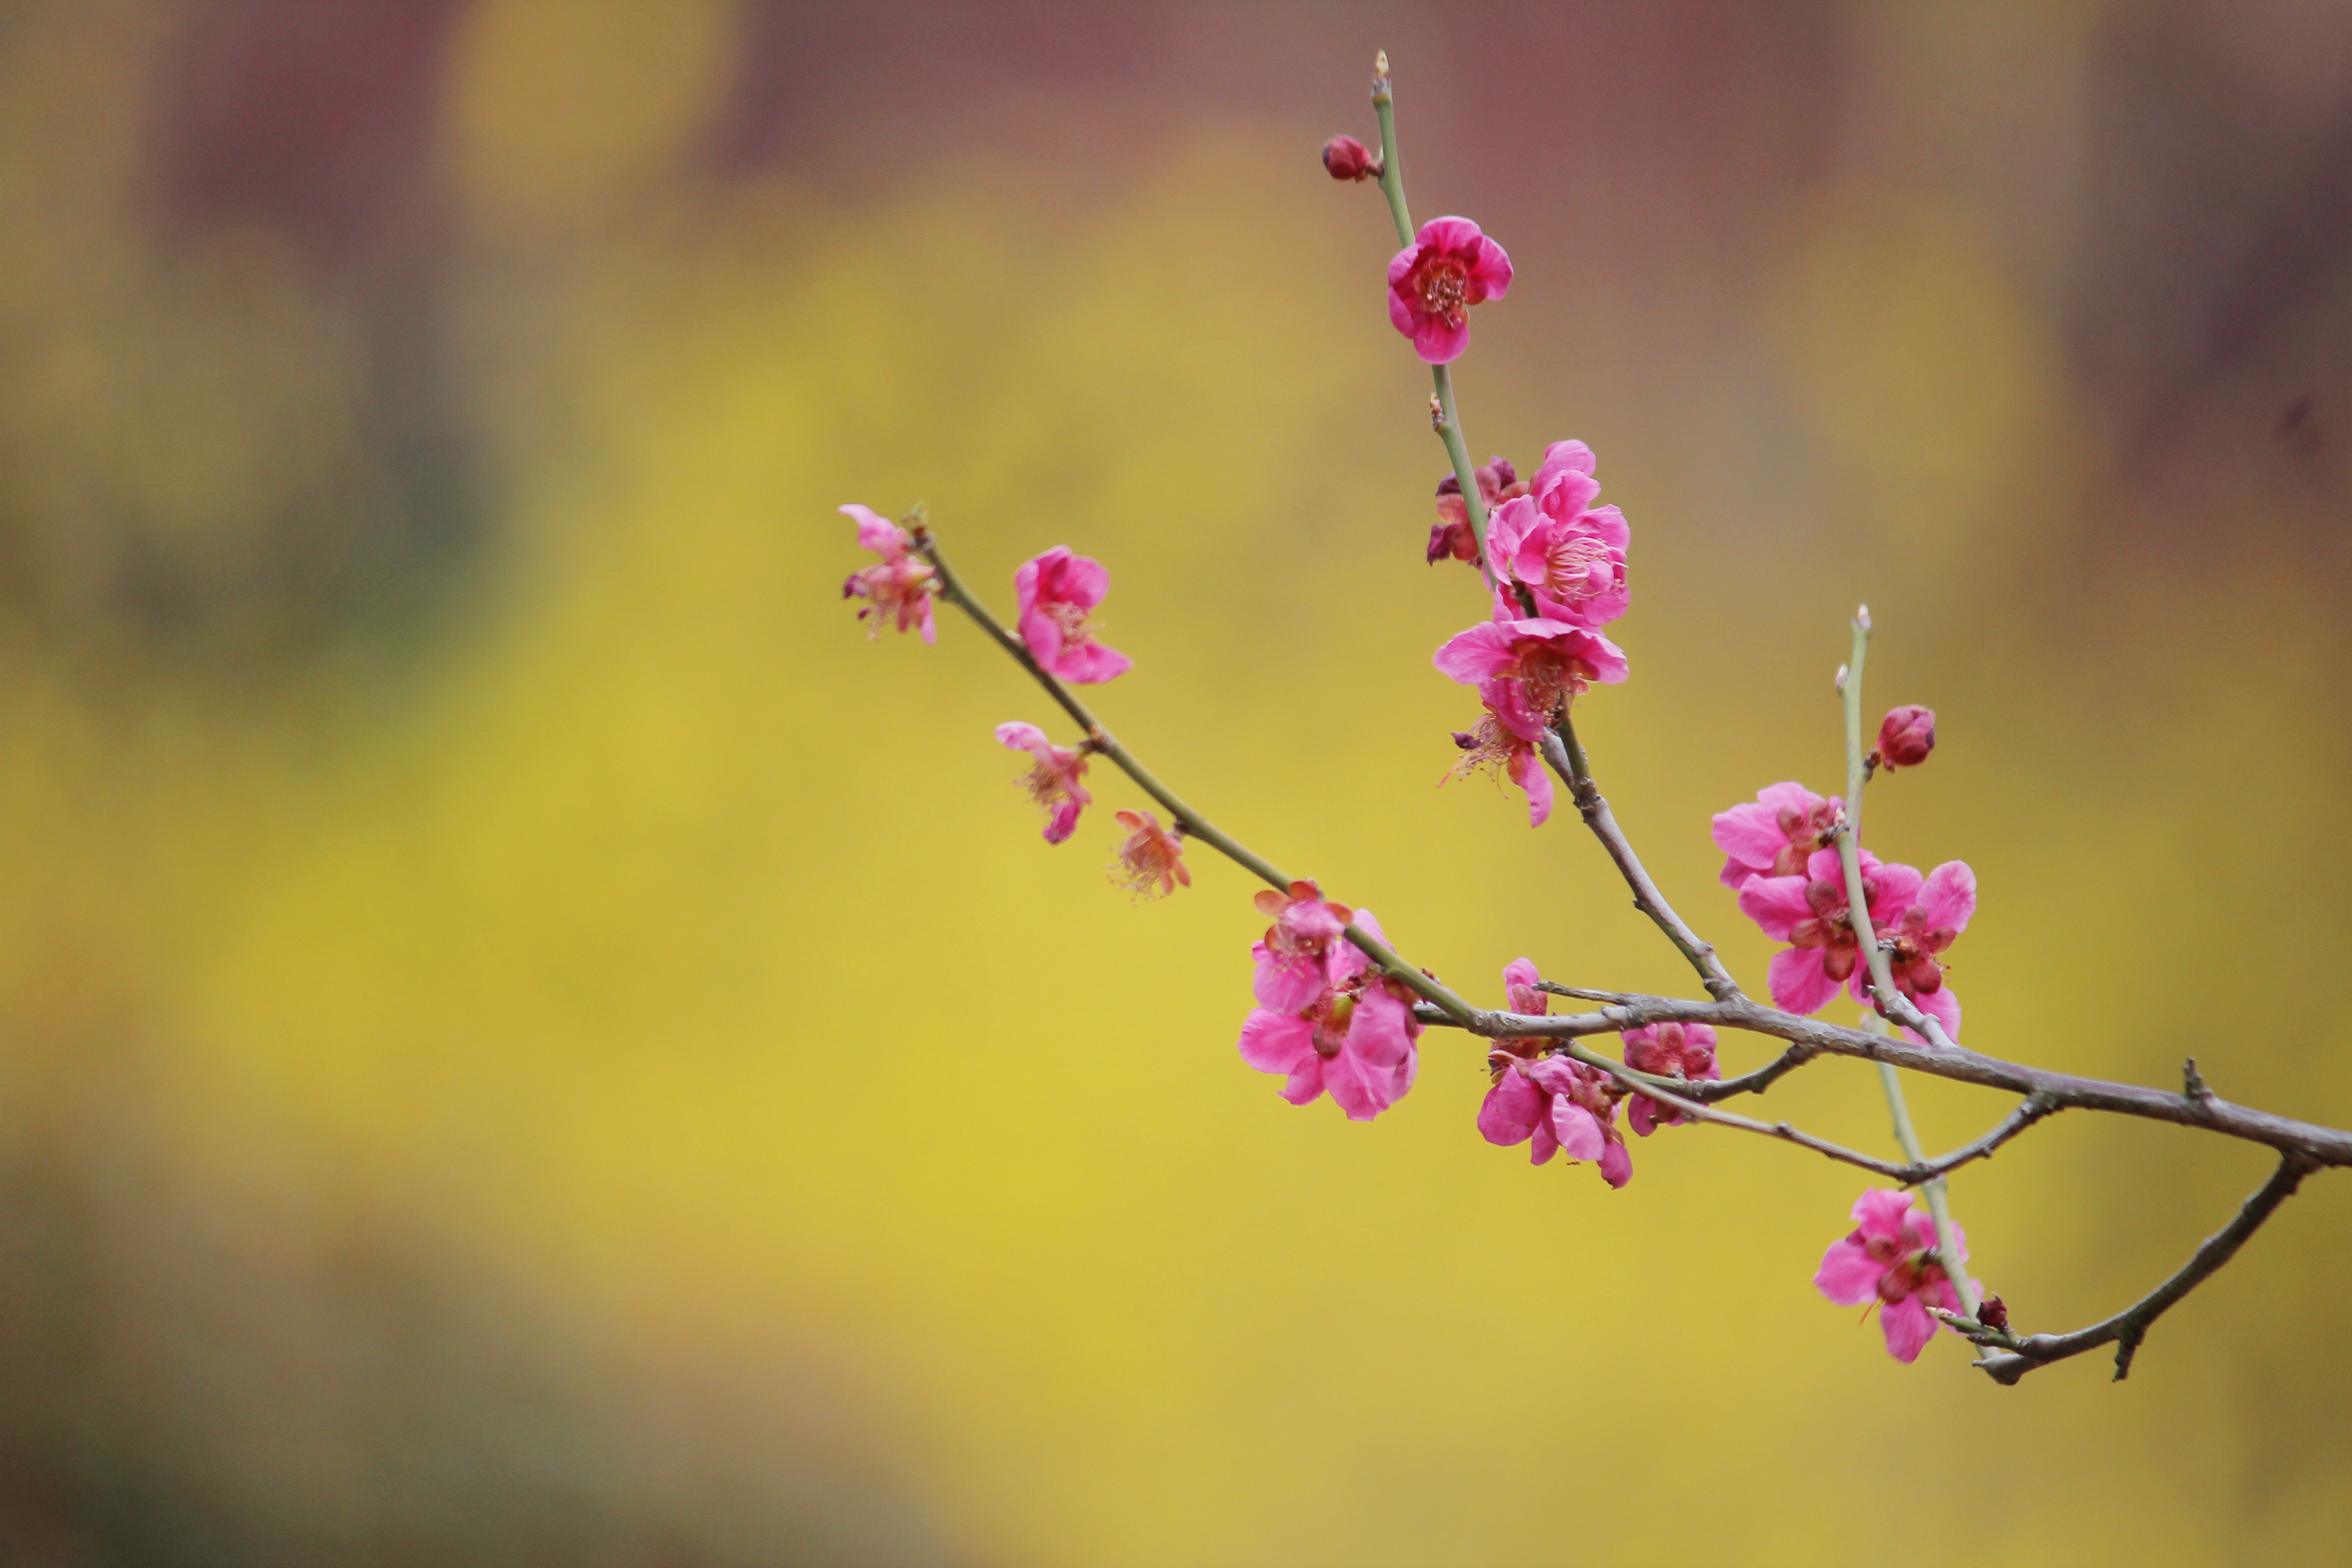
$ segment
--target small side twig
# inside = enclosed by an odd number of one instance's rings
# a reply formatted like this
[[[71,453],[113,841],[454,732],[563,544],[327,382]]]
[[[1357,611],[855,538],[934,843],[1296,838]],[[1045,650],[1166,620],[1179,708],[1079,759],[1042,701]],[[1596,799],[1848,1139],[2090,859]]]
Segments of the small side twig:
[[[2292,1151],[2284,1155],[2269,1179],[2243,1202],[2236,1217],[2205,1241],[2179,1271],[2137,1302],[2101,1322],[2067,1333],[2019,1336],[1952,1314],[1944,1320],[1970,1341],[2002,1351],[1976,1362],[1996,1383],[2013,1386],[2030,1371],[2112,1342],[2117,1344],[2114,1381],[2125,1380],[2139,1345],[2156,1320],[2225,1264],[2296,1189],[2315,1163]]]
[[[1635,907],[1655,923],[1693,966],[1708,993],[1721,1002],[1738,999],[1744,994],[1711,944],[1702,940],[1673,909],[1652,879],[1599,790],[1569,715],[1564,710],[1555,730],[1546,731],[1541,746],[1546,761],[1569,786],[1581,818],[1603,846],[1633,895]]]

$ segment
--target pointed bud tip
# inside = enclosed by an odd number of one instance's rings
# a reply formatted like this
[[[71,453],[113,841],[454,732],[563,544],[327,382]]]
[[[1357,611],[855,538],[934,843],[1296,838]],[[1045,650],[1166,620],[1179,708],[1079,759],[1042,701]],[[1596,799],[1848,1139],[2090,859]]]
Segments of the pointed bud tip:
[[[1838,692],[1843,693],[1847,684],[1849,671],[1847,665],[1842,663],[1837,668],[1833,679],[1834,688]]]
[[[1858,606],[1853,623],[1862,629],[1868,632],[1872,627],[1872,620],[1866,604]]]
[[[1389,60],[1384,49],[1376,50],[1374,67],[1376,76],[1386,77],[1390,71]]]

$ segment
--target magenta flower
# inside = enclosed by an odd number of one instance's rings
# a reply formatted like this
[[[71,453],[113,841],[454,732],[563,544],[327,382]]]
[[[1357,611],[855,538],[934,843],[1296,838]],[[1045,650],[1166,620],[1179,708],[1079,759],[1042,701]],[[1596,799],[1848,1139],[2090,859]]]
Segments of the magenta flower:
[[[1057,546],[1024,563],[1016,572],[1019,633],[1033,656],[1051,673],[1076,685],[1107,682],[1131,668],[1132,659],[1097,642],[1087,616],[1106,596],[1109,581],[1107,569],[1091,558],[1074,555],[1066,547]]]
[[[1793,945],[1774,956],[1767,973],[1775,1004],[1791,1012],[1810,1014],[1829,1003],[1843,984],[1853,983],[1858,1001],[1866,967],[1849,920],[1846,887],[1838,851],[1825,847],[1811,854],[1801,875],[1752,878],[1739,893],[1739,907],[1772,938]],[[1866,849],[1859,855],[1873,929],[1880,929],[1913,904],[1922,884],[1919,872],[1904,865],[1883,865]]]
[[[1881,1322],[1889,1353],[1906,1364],[1912,1363],[1941,1325],[1927,1309],[1958,1312],[1962,1303],[1936,1253],[1936,1237],[1931,1216],[1914,1206],[1910,1194],[1897,1189],[1870,1189],[1860,1197],[1851,1212],[1858,1228],[1829,1247],[1813,1281],[1831,1303],[1850,1308],[1875,1300],[1882,1305]],[[1956,1222],[1952,1226],[1956,1264],[1967,1262],[1965,1235]]]
[[[1366,955],[1350,942],[1335,940],[1324,949],[1320,986],[1302,1006],[1255,1008],[1245,1022],[1239,1041],[1239,1052],[1251,1068],[1286,1078],[1279,1094],[1293,1104],[1306,1105],[1328,1091],[1349,1120],[1370,1121],[1407,1093],[1418,1071],[1416,1041],[1421,1026],[1412,1012],[1411,990],[1374,970]],[[1375,938],[1386,940],[1370,911],[1359,910],[1353,921]]]
[[[1129,889],[1138,900],[1166,896],[1180,885],[1189,888],[1192,879],[1181,855],[1183,832],[1181,823],[1173,829],[1162,829],[1155,814],[1123,810],[1115,814],[1115,819],[1129,831],[1109,868],[1112,880]]]
[[[1390,315],[1398,331],[1412,339],[1419,357],[1432,364],[1450,363],[1465,351],[1468,335],[1467,314],[1471,306],[1506,295],[1513,276],[1508,256],[1470,220],[1446,216],[1423,226],[1414,242],[1393,257],[1388,271]]]
[[[1528,710],[1547,723],[1562,705],[1595,684],[1624,681],[1629,670],[1623,652],[1601,633],[1547,617],[1492,621],[1475,626],[1448,640],[1433,657],[1436,668],[1457,681],[1475,686],[1500,679],[1516,683]]]
[[[1507,679],[1482,682],[1478,688],[1486,710],[1472,731],[1454,731],[1453,740],[1465,754],[1440,784],[1475,772],[1492,770],[1507,776],[1527,793],[1531,826],[1541,826],[1549,818],[1554,801],[1553,784],[1539,753],[1545,725],[1529,706],[1519,683]]]
[[[1669,1022],[1621,1032],[1624,1061],[1637,1071],[1695,1081],[1717,1080],[1720,1076],[1717,1057],[1717,1032],[1710,1025]],[[1636,1092],[1627,1098],[1627,1120],[1638,1136],[1648,1137],[1655,1126],[1673,1125],[1691,1120],[1688,1113],[1665,1107],[1648,1096]]]
[[[1759,790],[1756,803],[1738,805],[1712,817],[1711,837],[1728,858],[1719,879],[1736,892],[1758,876],[1780,877],[1800,874],[1814,851],[1832,846],[1835,827],[1843,821],[1843,799],[1817,795],[1794,782],[1784,782]]]
[[[913,552],[911,539],[904,529],[864,506],[851,502],[837,509],[856,522],[858,543],[881,556],[880,563],[852,572],[844,584],[843,597],[862,597],[868,603],[856,613],[860,621],[868,621],[868,638],[876,637],[883,625],[894,621],[900,633],[918,626],[926,644],[936,643],[932,600],[935,574],[933,568]]]
[[[1977,885],[1972,870],[1965,862],[1952,861],[1939,865],[1928,873],[1913,901],[1884,921],[1874,919],[1880,940],[1891,942],[1890,969],[1897,989],[1941,1024],[1947,1037],[1957,1041],[1962,1008],[1945,981],[1940,956],[1967,927],[1977,905]],[[1857,978],[1856,996],[1862,999]]]
[[[1597,1161],[1602,1178],[1614,1189],[1629,1182],[1633,1164],[1614,1120],[1620,1089],[1611,1075],[1552,1052],[1555,1043],[1536,1037],[1498,1040],[1489,1055],[1491,1086],[1477,1117],[1478,1129],[1490,1143],[1507,1147],[1530,1142],[1531,1163],[1542,1166],[1564,1150],[1572,1162]],[[1540,976],[1532,962],[1523,957],[1505,967],[1504,975],[1512,1011],[1538,1016],[1548,1011],[1549,995],[1535,987]]]
[[[1457,475],[1448,473],[1440,482],[1436,490],[1439,521],[1433,525],[1426,548],[1428,564],[1451,557],[1475,566],[1478,559],[1478,549]],[[1504,501],[1530,493],[1531,484],[1517,479],[1514,466],[1498,454],[1473,473],[1489,514]]]
[[[1267,889],[1255,896],[1256,908],[1274,921],[1263,939],[1253,947],[1255,973],[1254,991],[1260,1006],[1279,1013],[1298,1013],[1309,1007],[1326,986],[1328,956],[1354,914],[1348,907],[1323,900],[1314,881],[1301,880],[1291,883],[1286,895]]]
[[[1505,501],[1496,513],[1488,535],[1488,560],[1498,581],[1521,585],[1533,595],[1538,615],[1596,630],[1623,615],[1631,600],[1625,563],[1631,530],[1617,507],[1591,507],[1600,487],[1592,479],[1593,457],[1582,441],[1562,441],[1551,446],[1528,497]]]
[[[1024,721],[1007,721],[997,726],[994,733],[999,744],[1028,752],[1034,760],[1033,769],[1023,782],[1032,798],[1047,810],[1048,819],[1043,836],[1048,844],[1060,844],[1071,836],[1082,809],[1092,802],[1090,793],[1079,783],[1087,770],[1087,762],[1082,751],[1055,745],[1039,727]]]

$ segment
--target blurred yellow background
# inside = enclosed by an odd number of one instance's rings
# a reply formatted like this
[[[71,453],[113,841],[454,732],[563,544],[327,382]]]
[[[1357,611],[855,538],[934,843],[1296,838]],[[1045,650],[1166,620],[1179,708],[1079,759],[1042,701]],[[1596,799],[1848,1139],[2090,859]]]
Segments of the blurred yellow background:
[[[2352,1030],[2331,994],[2348,921],[2352,7],[2276,4],[1042,9],[532,0],[36,1],[0,21],[0,1529],[19,1563],[2325,1563],[2352,1553],[2349,1185],[2325,1175],[2152,1337],[2123,1386],[2095,1355],[1996,1389],[1947,1336],[1907,1369],[1809,1281],[1863,1182],[1798,1151],[1696,1128],[1640,1142],[1625,1192],[1478,1140],[1479,1052],[1433,1032],[1415,1093],[1370,1127],[1286,1105],[1238,1059],[1255,888],[1199,852],[1192,890],[1134,909],[1102,877],[1130,790],[1106,767],[1076,838],[1048,850],[992,725],[1055,715],[966,624],[869,645],[837,595],[861,557],[835,505],[928,506],[957,563],[1007,614],[1014,564],[1062,542],[1110,565],[1106,638],[1138,662],[1098,702],[1120,736],[1230,831],[1380,917],[1399,946],[1484,1000],[1520,953],[1571,983],[1687,992],[1689,981],[1570,816],[1531,836],[1517,795],[1434,785],[1475,710],[1428,654],[1482,609],[1469,574],[1420,560],[1443,453],[1423,426],[1426,376],[1383,319],[1386,214],[1314,162],[1324,135],[1371,132],[1361,94],[1373,47],[1391,49],[1415,212],[1477,216],[1518,267],[1456,371],[1476,456],[1581,436],[1634,526],[1633,679],[1580,708],[1599,777],[1666,891],[1758,990],[1769,948],[1716,883],[1706,816],[1784,776],[1834,786],[1844,616],[1873,605],[1872,701],[1937,708],[1938,756],[1873,793],[1880,853],[1976,866],[1982,910],[1954,955],[1970,1045],[2046,1066],[2169,1084],[2188,1053],[2229,1097],[2339,1125],[2352,1118]],[[2175,1131],[2063,1117],[1956,1184],[1978,1270],[2030,1330],[2076,1327],[2147,1289],[2262,1177],[2262,1155]],[[1885,1149],[1874,1075],[1829,1062],[1773,1090],[1769,1113]],[[1913,1097],[1932,1148],[1973,1137],[2006,1102],[1936,1083]]]

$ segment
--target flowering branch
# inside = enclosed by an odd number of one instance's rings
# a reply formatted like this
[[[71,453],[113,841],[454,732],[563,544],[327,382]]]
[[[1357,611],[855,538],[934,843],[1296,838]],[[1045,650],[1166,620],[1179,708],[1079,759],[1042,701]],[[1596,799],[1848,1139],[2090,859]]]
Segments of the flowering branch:
[[[2111,1342],[2118,1343],[2113,1381],[2123,1381],[2150,1325],[2199,1284],[2220,1269],[2290,1195],[2318,1162],[2303,1153],[2286,1152],[2268,1180],[2242,1205],[2238,1215],[2220,1231],[2207,1238],[2181,1268],[2138,1302],[2102,1322],[2064,1334],[2012,1335],[2007,1330],[1957,1314],[1940,1314],[1948,1326],[1979,1345],[1998,1348],[2009,1353],[1986,1357],[1976,1363],[1998,1383],[2012,1386],[2032,1370]]]
[[[1940,1326],[1990,1352],[1976,1363],[2006,1384],[2035,1367],[2116,1342],[2120,1379],[2152,1321],[2228,1260],[2313,1169],[2352,1166],[2352,1133],[2231,1104],[2214,1094],[2189,1061],[2179,1094],[2024,1067],[1959,1047],[1961,1014],[1940,957],[1976,912],[1975,874],[1956,859],[1927,872],[1878,861],[1859,840],[1864,792],[1876,770],[1917,767],[1935,748],[1935,714],[1916,705],[1893,710],[1865,754],[1860,705],[1870,617],[1855,616],[1851,662],[1839,672],[1848,769],[1843,800],[1782,782],[1714,817],[1711,837],[1727,857],[1720,879],[1769,935],[1786,943],[1767,972],[1773,1006],[1751,999],[1653,880],[1600,791],[1572,721],[1576,699],[1629,676],[1628,658],[1604,633],[1627,608],[1629,526],[1616,505],[1600,506],[1593,452],[1579,440],[1554,441],[1526,482],[1503,458],[1472,468],[1449,367],[1468,345],[1468,309],[1508,289],[1510,259],[1468,219],[1444,216],[1415,230],[1406,205],[1384,53],[1372,89],[1381,154],[1343,135],[1324,147],[1324,167],[1338,180],[1379,179],[1402,247],[1388,264],[1390,320],[1433,371],[1432,419],[1451,463],[1426,557],[1477,562],[1493,613],[1436,650],[1436,668],[1477,692],[1485,711],[1475,730],[1455,734],[1466,767],[1496,767],[1526,791],[1531,825],[1548,819],[1556,774],[1645,914],[1691,965],[1709,1001],[1554,984],[1523,957],[1504,968],[1507,1009],[1476,1007],[1391,948],[1370,911],[1333,902],[1215,826],[1139,762],[1071,689],[1118,677],[1133,661],[1097,642],[1088,614],[1108,590],[1103,564],[1056,545],[1019,568],[1017,623],[1000,623],[950,565],[919,511],[904,528],[855,505],[859,541],[880,557],[844,585],[874,635],[889,624],[933,640],[932,600],[956,605],[1038,682],[1083,735],[1070,749],[1021,720],[999,725],[996,740],[1033,758],[1028,791],[1047,810],[1046,842],[1065,843],[1092,798],[1081,782],[1092,756],[1108,757],[1172,818],[1123,812],[1119,876],[1141,894],[1191,885],[1181,847],[1198,838],[1270,886],[1255,904],[1273,922],[1252,950],[1256,1005],[1242,1026],[1238,1051],[1249,1067],[1283,1076],[1282,1097],[1302,1106],[1328,1093],[1351,1120],[1371,1121],[1412,1088],[1423,1027],[1453,1026],[1486,1042],[1490,1085],[1476,1126],[1496,1145],[1527,1145],[1536,1165],[1564,1153],[1622,1187],[1633,1169],[1618,1113],[1640,1138],[1681,1122],[1707,1122],[1794,1144],[1896,1184],[1864,1192],[1813,1279],[1832,1303],[1880,1305],[1889,1353],[1911,1362]],[[2123,1313],[2072,1334],[2016,1336],[1998,1296],[1979,1301],[1944,1178],[2070,1108],[2165,1121],[2264,1145],[2279,1152],[2278,1171],[2179,1272]],[[1829,1055],[1871,1061],[1880,1071],[1903,1159],[1885,1159],[1796,1128],[1719,1109]],[[1930,1160],[1912,1127],[1897,1069],[2005,1090],[2022,1098],[1982,1136]],[[1727,1080],[1715,1057],[1718,1026],[1787,1042],[1770,1063]],[[1859,1029],[1811,1017],[1843,989],[1873,1010]],[[1599,1004],[1592,1011],[1551,1015],[1553,995]],[[1622,1040],[1622,1060],[1583,1043],[1608,1032]]]
[[[1059,678],[1047,669],[1023,638],[1009,630],[980,603],[945,559],[930,529],[919,524],[912,531],[913,548],[937,574],[938,594],[962,610],[1043,687],[1083,731],[1088,749],[1108,758],[1166,810],[1182,833],[1203,841],[1277,889],[1289,889],[1294,880],[1190,806],[1118,742]],[[1410,965],[1380,937],[1350,922],[1343,935],[1391,975],[1423,996],[1453,1021],[1465,1023],[1477,1010],[1424,972]]]

